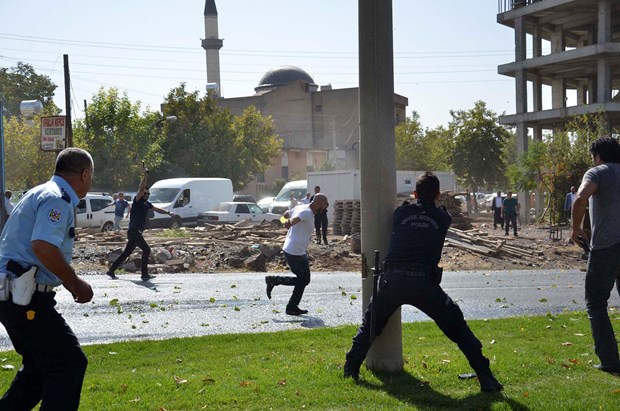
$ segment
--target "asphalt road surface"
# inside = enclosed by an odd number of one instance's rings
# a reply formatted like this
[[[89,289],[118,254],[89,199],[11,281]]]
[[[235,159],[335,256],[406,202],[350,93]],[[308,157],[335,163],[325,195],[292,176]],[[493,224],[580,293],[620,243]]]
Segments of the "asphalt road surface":
[[[82,277],[93,286],[95,297],[91,303],[81,305],[73,302],[71,295],[62,286],[56,296],[58,308],[83,344],[105,343],[124,340],[155,339],[230,333],[270,332],[293,329],[331,327],[347,324],[359,324],[362,315],[361,276],[358,272],[312,273],[312,281],[307,288],[300,306],[309,310],[309,314],[297,317],[289,316],[283,312],[293,287],[278,286],[273,290],[272,300],[268,300],[265,294],[264,273],[174,274],[161,275],[149,282],[141,282],[138,275],[120,275],[120,280],[111,280],[101,275],[87,275]],[[442,287],[461,307],[467,319],[495,318],[585,310],[584,295],[584,272],[555,270],[525,271],[473,271],[444,273]],[[424,321],[429,318],[413,307],[407,306],[402,309],[402,322]],[[0,351],[13,348],[4,328],[0,327]],[[610,302],[611,306],[620,307],[620,298],[614,290]]]

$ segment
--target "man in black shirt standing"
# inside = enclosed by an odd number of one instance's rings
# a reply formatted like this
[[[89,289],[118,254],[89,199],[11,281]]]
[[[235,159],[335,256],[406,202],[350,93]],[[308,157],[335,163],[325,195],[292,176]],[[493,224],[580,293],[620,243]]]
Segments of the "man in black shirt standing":
[[[134,197],[130,212],[130,220],[127,233],[128,242],[122,254],[115,260],[106,274],[113,279],[118,279],[114,273],[117,268],[129,257],[137,246],[142,250],[141,267],[141,278],[144,282],[156,277],[148,274],[148,259],[151,251],[142,234],[145,228],[149,209],[163,214],[174,215],[172,212],[153,206],[148,200],[150,193],[147,185],[148,169],[144,166],[144,174],[137,193]]]
[[[490,369],[488,359],[482,355],[482,345],[469,328],[460,309],[440,287],[441,270],[438,266],[445,238],[452,219],[444,207],[436,207],[435,202],[439,197],[439,179],[428,171],[417,179],[414,195],[417,200],[416,204],[405,203],[394,212],[392,233],[387,255],[384,262],[384,272],[379,281],[379,288],[376,301],[371,300],[367,308],[361,325],[353,341],[351,350],[347,353],[343,376],[358,379],[360,368],[371,346],[370,335],[370,322],[372,310],[376,310],[375,335],[380,335],[392,314],[403,304],[413,305],[433,319],[447,337],[456,343],[476,372],[483,392],[497,392],[503,389],[502,384],[497,381]]]

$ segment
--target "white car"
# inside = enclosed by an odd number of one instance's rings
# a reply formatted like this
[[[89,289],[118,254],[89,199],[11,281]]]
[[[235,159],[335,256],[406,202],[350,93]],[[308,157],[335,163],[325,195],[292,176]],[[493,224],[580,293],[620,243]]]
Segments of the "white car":
[[[233,224],[248,219],[254,222],[268,221],[275,225],[281,225],[280,220],[281,215],[264,212],[257,204],[248,202],[222,202],[216,211],[209,211],[200,213],[197,220],[199,227],[206,223],[211,224]]]
[[[107,195],[87,194],[80,202],[76,209],[76,227],[94,229],[103,232],[110,231],[113,229],[114,217],[114,212],[115,208],[112,204],[113,200],[111,196]]]

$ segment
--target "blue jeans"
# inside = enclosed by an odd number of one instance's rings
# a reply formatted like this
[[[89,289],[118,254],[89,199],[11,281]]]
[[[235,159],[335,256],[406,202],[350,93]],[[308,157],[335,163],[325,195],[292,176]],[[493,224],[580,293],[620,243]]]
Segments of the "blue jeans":
[[[610,247],[591,251],[589,255],[585,284],[585,298],[596,354],[600,359],[603,366],[615,367],[620,365],[617,342],[615,338],[614,331],[607,312],[608,301],[615,282],[620,280],[620,242]]]
[[[120,231],[120,222],[122,221],[123,217],[124,216],[116,216],[115,214],[114,221],[113,230],[116,231]]]
[[[298,307],[303,295],[305,288],[310,282],[311,275],[307,255],[294,255],[284,252],[285,259],[291,270],[296,277],[284,276],[270,276],[266,277],[276,285],[285,285],[295,287],[287,305],[288,308],[293,308]]]
[[[432,319],[449,339],[456,343],[468,360],[472,368],[477,372],[489,370],[489,360],[482,355],[482,344],[475,336],[467,324],[460,309],[443,290],[440,286],[425,276],[413,277],[401,274],[397,271],[386,271],[381,277],[376,301],[371,300],[366,310],[360,327],[354,338],[351,349],[346,356],[347,362],[356,368],[362,364],[371,346],[370,339],[370,323],[371,311],[376,304],[376,316],[375,335],[379,336],[393,313],[401,306],[405,304],[413,305],[422,311]]]

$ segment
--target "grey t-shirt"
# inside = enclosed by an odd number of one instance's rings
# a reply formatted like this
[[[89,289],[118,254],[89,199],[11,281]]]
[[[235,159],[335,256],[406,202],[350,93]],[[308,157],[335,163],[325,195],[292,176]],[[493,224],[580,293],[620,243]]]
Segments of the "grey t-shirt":
[[[583,182],[589,181],[596,184],[598,187],[595,193],[590,197],[589,204],[589,209],[592,232],[591,246],[593,250],[607,248],[613,245],[620,243],[620,217],[617,212],[620,208],[620,164],[610,163],[606,163],[592,168],[587,171],[583,178]]]

